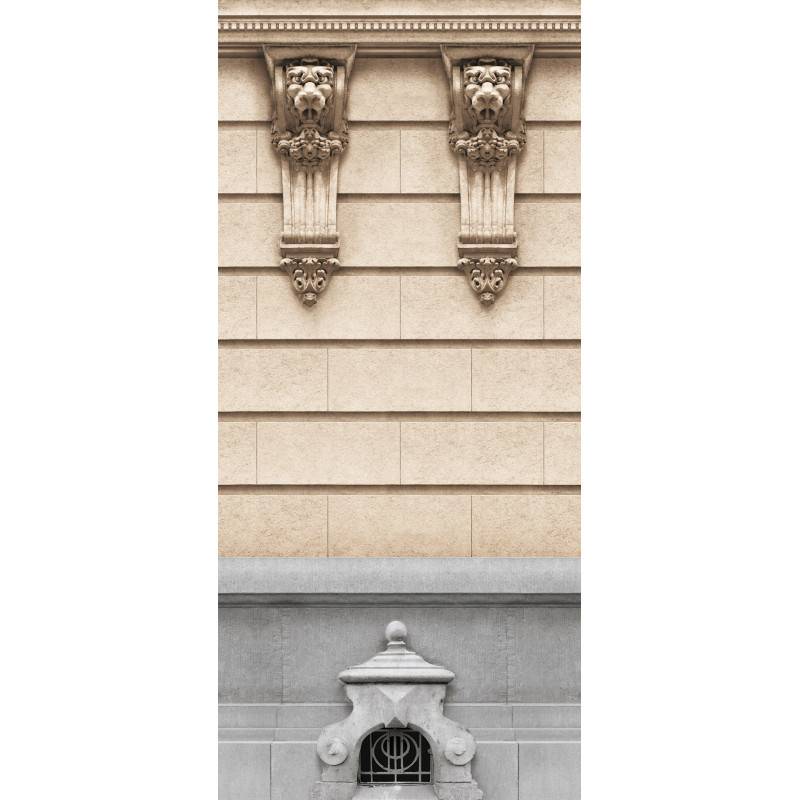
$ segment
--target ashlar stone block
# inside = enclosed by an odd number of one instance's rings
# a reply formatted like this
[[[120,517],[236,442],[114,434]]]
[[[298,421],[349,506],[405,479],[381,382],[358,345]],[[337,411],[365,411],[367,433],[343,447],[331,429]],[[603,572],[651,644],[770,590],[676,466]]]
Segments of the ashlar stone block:
[[[256,338],[257,334],[256,291],[256,278],[248,276],[220,276],[218,286],[218,310],[219,338],[224,340],[249,339]]]
[[[218,796],[220,800],[270,800],[270,744],[259,742],[221,742],[218,747],[219,789]]]
[[[580,423],[565,421],[546,421],[544,429],[544,448],[545,452],[544,467],[545,484],[553,485],[580,485]]]
[[[256,191],[256,129],[249,125],[221,126],[218,133],[218,172],[220,193],[251,193]]]
[[[256,480],[256,422],[220,422],[219,427],[219,484],[254,484]]]
[[[548,267],[580,267],[580,203],[575,201],[549,200],[542,199],[528,202],[516,202],[517,227],[519,238],[519,258],[520,266]]]
[[[537,194],[547,190],[544,184],[544,142],[545,132],[540,128],[530,128],[527,132],[527,140],[525,145],[517,159],[516,192],[520,194],[532,193]]]
[[[258,478],[260,483],[281,485],[294,484],[390,484],[398,482],[400,477],[399,422],[375,422],[360,420],[348,421],[258,422]]]
[[[447,84],[442,75],[441,61],[438,57],[420,58],[359,58],[350,83],[349,118],[353,121],[447,121],[449,117],[449,101]],[[376,102],[376,98],[383,98],[386,102]]]
[[[475,301],[474,294],[462,275],[403,275],[401,281],[402,339],[541,339],[543,335],[543,279],[540,275],[516,274],[503,293],[502,302],[486,306]]]
[[[537,800],[580,800],[580,744],[571,742],[520,742],[519,769],[520,798],[537,798]]]
[[[220,121],[264,121],[271,118],[272,110],[268,87],[268,78],[263,58],[219,58],[218,89],[219,115]]]
[[[473,764],[473,775],[484,792],[487,799],[494,800],[521,800],[522,796],[518,792],[518,746],[516,742],[488,742],[484,741],[479,744]]]
[[[576,275],[559,276],[555,275],[544,276],[544,338],[549,339],[580,339],[580,277]]]
[[[568,557],[580,555],[580,495],[505,495],[477,495],[472,497],[472,531],[473,555],[481,557],[547,557],[551,556]]]
[[[331,411],[470,411],[470,350],[458,348],[437,349],[427,348],[377,349],[331,348],[328,353],[329,385],[329,402]]]
[[[398,266],[453,266],[456,259],[455,239],[459,223],[459,206],[457,202],[339,202],[339,219],[341,242],[340,259],[343,266],[393,267]]]
[[[530,121],[547,121],[580,120],[580,58],[540,58],[535,56],[527,86],[525,109],[526,119]]]
[[[339,193],[370,194],[397,193],[401,192],[400,171],[400,142],[401,132],[398,126],[379,125],[350,126],[348,148],[342,159],[342,166],[339,181]]]
[[[580,193],[581,162],[580,139],[580,127],[549,127],[544,130],[544,191],[548,193],[556,193],[575,194]]]
[[[435,193],[458,194],[459,190],[458,161],[448,144],[447,125],[443,123],[435,128],[427,127],[404,127],[401,132],[401,191],[405,193],[430,194]]]
[[[572,348],[533,348],[527,349],[475,348],[472,352],[472,410],[479,411],[573,412],[580,410],[580,351]]]
[[[398,557],[471,556],[470,537],[470,498],[466,495],[331,495],[328,499],[330,555],[335,556],[389,556]]]
[[[271,125],[258,125],[256,132],[256,159],[257,193],[281,195],[283,190],[280,157],[272,144],[272,138]]]
[[[326,350],[318,348],[237,348],[222,348],[219,353],[219,407],[222,412],[247,411],[327,411],[327,383]]]
[[[221,556],[236,557],[307,557],[327,555],[327,499],[325,495],[223,495],[219,496],[219,550]]]
[[[524,485],[541,484],[543,479],[543,457],[542,422],[536,421],[461,422],[428,421],[424,422],[402,422],[402,480],[404,484],[454,484],[497,485],[501,484]]]
[[[221,202],[219,209],[219,266],[226,267],[277,266],[280,256],[278,244],[282,226],[282,207],[278,197],[266,201],[256,202]]]
[[[338,274],[325,291],[327,302],[317,304],[312,313],[296,301],[293,292],[284,275],[266,275],[258,277],[258,337],[262,339],[390,339],[400,338],[400,275],[363,275]]]

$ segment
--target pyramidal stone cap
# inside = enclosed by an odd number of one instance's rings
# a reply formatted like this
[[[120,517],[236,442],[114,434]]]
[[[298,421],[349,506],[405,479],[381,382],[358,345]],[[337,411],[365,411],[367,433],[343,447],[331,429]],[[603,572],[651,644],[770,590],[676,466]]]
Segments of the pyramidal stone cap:
[[[443,667],[431,664],[406,646],[407,630],[405,624],[399,621],[391,621],[386,629],[387,648],[364,663],[344,670],[338,676],[341,682],[347,684],[374,683],[422,683],[447,684],[455,677],[454,673]]]

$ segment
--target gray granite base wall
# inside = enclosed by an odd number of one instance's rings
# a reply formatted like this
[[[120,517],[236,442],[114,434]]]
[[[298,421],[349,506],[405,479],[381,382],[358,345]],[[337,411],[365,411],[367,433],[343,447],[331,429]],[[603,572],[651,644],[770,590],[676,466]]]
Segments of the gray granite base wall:
[[[409,628],[409,644],[431,662],[445,666],[457,675],[447,691],[451,702],[519,702],[523,703],[576,702],[579,698],[579,609],[559,607],[443,607],[429,606],[381,607],[352,605],[345,607],[228,607],[220,609],[220,701],[225,703],[304,702],[345,702],[345,694],[336,676],[345,667],[362,662],[384,648],[383,630],[389,621],[401,618]]]
[[[220,800],[307,800],[322,768],[314,746],[321,728],[348,715],[350,707],[336,675],[344,668],[362,662],[384,648],[383,630],[391,619],[402,619],[409,628],[408,644],[428,660],[453,670],[457,676],[449,687],[446,714],[471,730],[478,744],[472,771],[488,800],[579,800],[579,601],[574,560],[516,559],[510,572],[495,558],[473,577],[470,563],[459,576],[460,558],[436,565],[429,560],[419,567],[398,558],[388,565],[362,560],[363,567],[331,559],[331,565],[308,565],[316,571],[312,582],[302,560],[252,559],[243,567],[227,559],[234,572],[221,574],[220,639],[220,705],[219,736]],[[430,591],[424,576],[436,569],[449,576],[445,592]],[[391,569],[391,595],[382,592],[382,572]],[[339,582],[353,589],[342,593]],[[426,587],[416,594],[411,587]]]
[[[580,800],[579,742],[576,731],[570,734],[564,733],[572,736],[572,740],[552,741],[477,740],[477,751],[473,763],[473,776],[485,793],[485,800]],[[268,742],[240,741],[221,741],[219,745],[220,800],[309,800],[311,786],[319,779],[320,769],[314,741],[275,741]]]

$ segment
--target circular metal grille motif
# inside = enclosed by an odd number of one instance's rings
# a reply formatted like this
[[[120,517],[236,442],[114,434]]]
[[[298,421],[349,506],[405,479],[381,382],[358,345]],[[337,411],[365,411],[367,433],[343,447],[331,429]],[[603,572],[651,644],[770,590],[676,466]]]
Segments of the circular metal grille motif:
[[[420,732],[409,729],[383,729],[369,734],[361,745],[359,782],[366,784],[389,783],[431,783],[431,753],[427,742]]]

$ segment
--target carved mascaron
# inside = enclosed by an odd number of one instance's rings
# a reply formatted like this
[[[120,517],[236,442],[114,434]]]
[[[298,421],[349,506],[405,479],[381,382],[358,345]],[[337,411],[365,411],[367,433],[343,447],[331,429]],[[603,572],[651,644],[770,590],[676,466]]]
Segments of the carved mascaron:
[[[501,165],[504,160],[520,151],[525,142],[524,121],[517,132],[503,129],[503,123],[508,121],[510,107],[512,66],[505,63],[497,63],[495,59],[480,59],[478,63],[462,67],[464,115],[469,121],[470,130],[455,131],[451,124],[450,143],[455,152],[466,157],[474,168],[489,170]]]
[[[280,246],[283,258],[281,264],[290,277],[295,291],[305,305],[313,306],[328,284],[332,273],[338,266],[339,237],[336,220],[339,160],[348,143],[346,115],[347,81],[355,55],[355,47],[302,48],[264,46],[264,52],[272,84],[275,111],[272,132],[272,144],[281,157],[284,212],[284,220]]]
[[[514,227],[514,197],[516,177],[516,159],[526,142],[523,110],[524,87],[532,55],[532,47],[500,47],[489,53],[469,47],[442,47],[442,54],[451,89],[451,119],[449,137],[450,145],[459,158],[461,205],[461,228],[458,240],[459,264],[482,303],[490,305],[506,286],[511,271],[516,267],[517,239]]]

